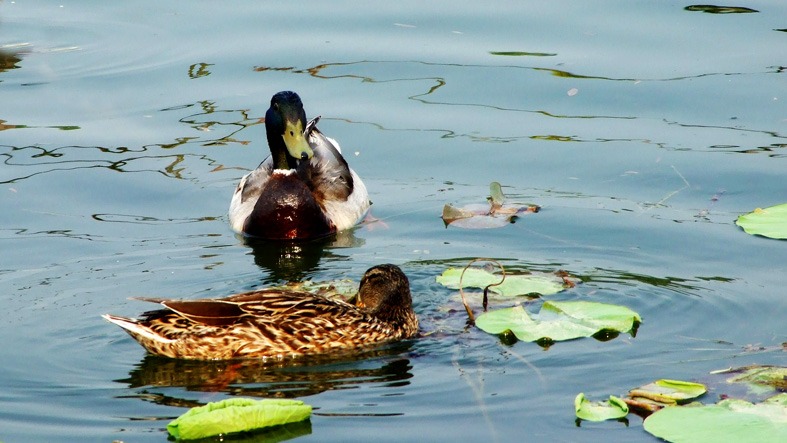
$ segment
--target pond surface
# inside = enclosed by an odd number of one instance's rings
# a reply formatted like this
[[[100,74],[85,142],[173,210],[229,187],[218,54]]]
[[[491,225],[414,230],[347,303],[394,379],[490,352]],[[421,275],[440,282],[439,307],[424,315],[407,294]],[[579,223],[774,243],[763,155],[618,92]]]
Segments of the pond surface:
[[[629,414],[629,422],[575,423],[573,399],[580,391],[597,400],[661,378],[696,380],[711,370],[753,364],[786,365],[784,309],[786,243],[747,235],[733,224],[739,214],[787,201],[787,89],[784,75],[787,2],[753,1],[738,5],[755,11],[690,8],[688,2],[561,1],[547,2],[313,2],[70,2],[7,0],[0,4],[0,248],[0,296],[3,363],[0,368],[0,442],[167,441],[166,424],[193,406],[234,396],[299,398],[316,408],[310,422],[276,435],[254,434],[255,442],[297,436],[304,441],[657,441],[642,429],[642,419]],[[135,316],[150,307],[128,297],[218,298],[288,280],[357,280],[369,266],[388,262],[400,265],[410,278],[424,337],[348,359],[266,367],[253,362],[191,363],[150,357],[124,332],[99,318],[102,313]],[[293,245],[249,245],[230,230],[226,214],[237,180],[268,155],[262,119],[274,92],[297,90],[309,116],[323,115],[319,128],[338,141],[369,189],[377,221],[327,240]],[[528,342],[507,343],[467,325],[455,291],[437,285],[434,277],[475,257],[497,257],[509,270],[566,271],[584,282],[549,299],[598,301],[628,306],[644,318],[635,338],[626,333],[606,343],[591,338],[558,343],[547,349]],[[540,205],[542,210],[499,229],[471,230],[444,226],[440,216],[444,204],[484,203],[491,181],[500,181],[509,200]],[[495,298],[493,308],[516,303]]]

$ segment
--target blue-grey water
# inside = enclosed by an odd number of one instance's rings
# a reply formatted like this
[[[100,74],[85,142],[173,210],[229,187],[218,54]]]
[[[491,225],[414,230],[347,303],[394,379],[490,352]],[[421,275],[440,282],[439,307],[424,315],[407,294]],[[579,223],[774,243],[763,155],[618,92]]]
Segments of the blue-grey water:
[[[747,235],[733,224],[739,214],[787,201],[787,89],[785,80],[787,3],[774,0],[734,4],[752,11],[693,8],[689,2],[353,2],[66,2],[7,0],[0,3],[0,292],[0,442],[159,442],[167,440],[166,424],[189,407],[234,396],[299,398],[316,408],[309,425],[288,431],[305,441],[653,441],[634,414],[628,422],[575,423],[573,399],[579,391],[597,400],[661,378],[694,380],[715,369],[752,364],[787,365],[781,344],[787,340],[783,316],[787,243]],[[273,367],[248,362],[192,363],[149,357],[128,335],[99,318],[102,312],[133,316],[149,308],[129,296],[184,298],[220,297],[288,280],[359,279],[366,268],[384,261],[401,265],[410,278],[425,337],[352,359]],[[248,245],[229,229],[226,212],[237,181],[267,155],[263,118],[272,93],[288,89],[300,93],[309,117],[323,115],[319,128],[342,144],[347,159],[369,187],[376,222],[324,241],[293,245]],[[552,299],[612,302],[636,310],[644,319],[635,338],[625,333],[608,343],[589,339],[558,343],[546,350],[533,343],[504,344],[494,336],[467,327],[456,293],[437,284],[434,278],[450,266],[462,266],[475,257],[494,257],[516,270],[566,271],[584,282]],[[510,200],[541,205],[542,210],[500,229],[470,230],[444,226],[440,216],[444,204],[483,203],[491,181],[499,181]]]

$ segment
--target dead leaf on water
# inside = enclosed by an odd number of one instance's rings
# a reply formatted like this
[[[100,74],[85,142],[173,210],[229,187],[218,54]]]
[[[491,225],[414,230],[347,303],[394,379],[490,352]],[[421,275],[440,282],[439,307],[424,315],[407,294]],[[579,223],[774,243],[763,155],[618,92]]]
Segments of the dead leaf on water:
[[[516,217],[529,213],[539,212],[540,207],[536,205],[513,203],[505,203],[505,197],[498,182],[491,182],[490,187],[490,197],[487,198],[489,204],[471,204],[458,208],[446,203],[444,207],[442,217],[445,224],[468,229],[483,229],[498,228],[512,223]]]

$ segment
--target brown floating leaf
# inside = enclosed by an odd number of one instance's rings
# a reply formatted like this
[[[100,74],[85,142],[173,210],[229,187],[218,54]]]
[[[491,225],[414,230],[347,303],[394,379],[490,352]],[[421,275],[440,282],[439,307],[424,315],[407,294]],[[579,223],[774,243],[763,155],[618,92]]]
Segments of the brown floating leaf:
[[[442,217],[446,225],[451,225],[468,229],[484,229],[501,227],[513,222],[514,218],[525,214],[538,212],[540,208],[536,205],[525,205],[510,203],[504,203],[505,197],[498,182],[491,182],[490,187],[490,196],[487,200],[489,205],[471,204],[458,208],[446,203],[444,207]]]
[[[760,11],[749,8],[744,7],[728,6],[706,5],[691,5],[684,8],[685,10],[690,11],[717,14],[747,13],[756,13]]]
[[[707,388],[703,384],[674,380],[670,380],[662,379],[644,386],[630,390],[627,396],[624,400],[630,407],[646,412],[654,412],[666,406],[673,406],[686,403],[693,400],[707,392]]]

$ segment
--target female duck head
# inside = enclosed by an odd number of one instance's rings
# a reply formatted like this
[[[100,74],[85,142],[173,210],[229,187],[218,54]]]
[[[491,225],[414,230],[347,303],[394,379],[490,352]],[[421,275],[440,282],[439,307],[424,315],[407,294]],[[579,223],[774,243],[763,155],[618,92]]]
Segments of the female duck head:
[[[266,114],[265,122],[268,142],[276,169],[294,169],[297,165],[297,160],[308,160],[314,155],[303,133],[306,126],[306,117],[301,99],[296,93],[289,91],[283,91],[274,95],[271,100],[271,104]]]
[[[412,310],[412,301],[408,279],[399,267],[389,264],[384,264],[369,268],[361,279],[356,304],[368,310],[377,317],[394,322],[406,320]]]

